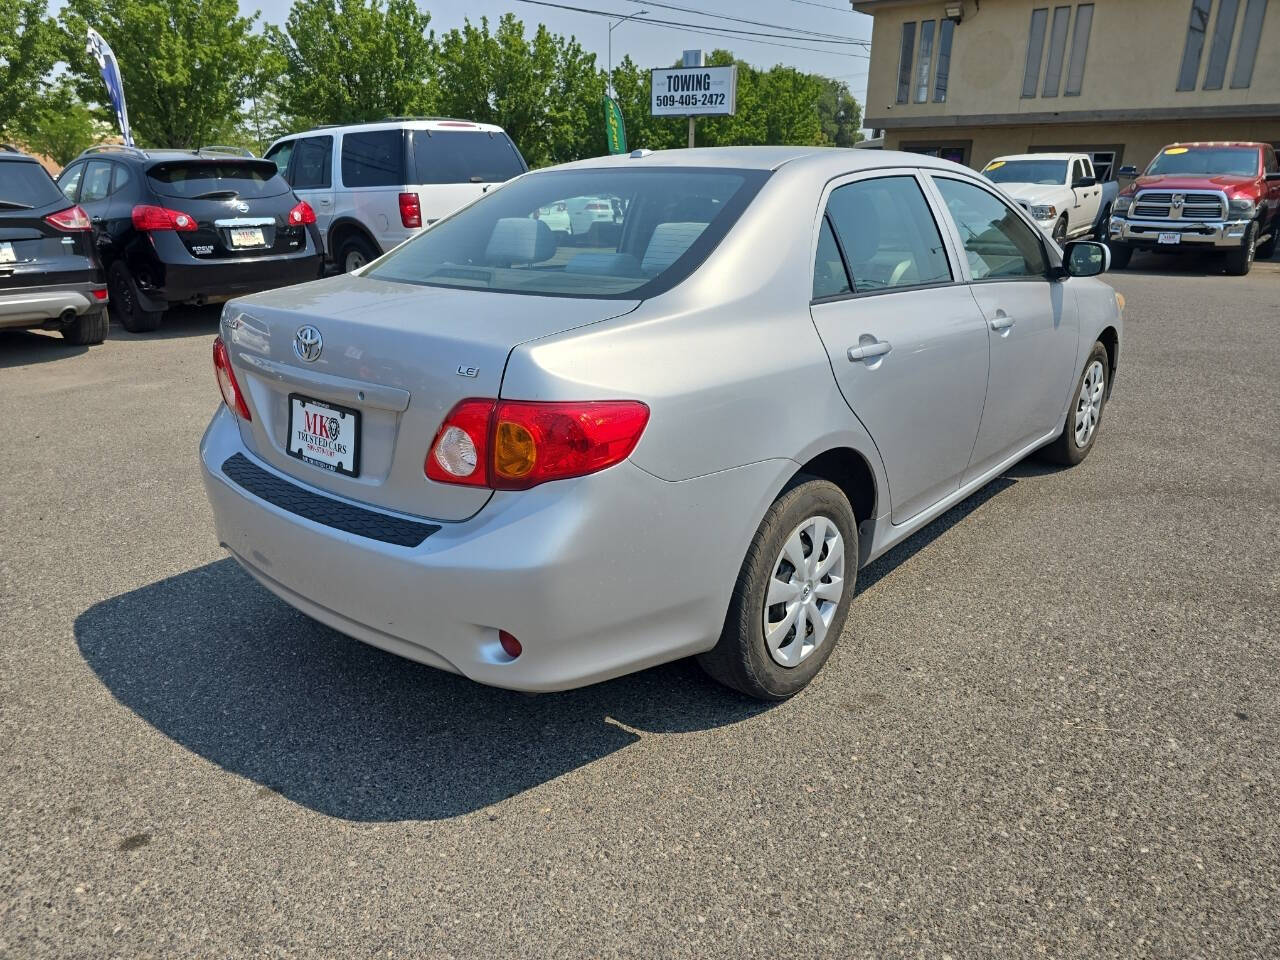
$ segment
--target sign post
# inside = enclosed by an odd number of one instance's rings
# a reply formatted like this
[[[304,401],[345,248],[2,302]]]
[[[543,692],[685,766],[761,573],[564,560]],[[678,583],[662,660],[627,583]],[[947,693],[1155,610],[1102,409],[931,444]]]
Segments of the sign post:
[[[709,67],[688,63],[693,59],[701,61],[701,51],[685,51],[686,66],[675,68],[659,68],[651,70],[651,116],[688,116],[688,147],[695,146],[696,116],[716,116],[733,115],[736,111],[736,66]]]

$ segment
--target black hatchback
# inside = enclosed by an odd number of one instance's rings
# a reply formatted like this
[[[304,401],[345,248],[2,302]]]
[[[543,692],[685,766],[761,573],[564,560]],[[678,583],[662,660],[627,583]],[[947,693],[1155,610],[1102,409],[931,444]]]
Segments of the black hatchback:
[[[92,220],[99,253],[107,271],[113,314],[129,332],[156,330],[166,309],[174,303],[202,304],[318,278],[324,255],[312,208],[298,199],[270,161],[201,152],[139,149],[116,146],[91,148],[66,167],[57,182],[68,199],[78,202]]]
[[[104,341],[108,327],[105,311],[107,296],[104,272],[96,254],[87,213],[63,196],[38,160],[7,147],[0,147],[0,328],[41,328],[58,330],[69,341],[80,346]]]

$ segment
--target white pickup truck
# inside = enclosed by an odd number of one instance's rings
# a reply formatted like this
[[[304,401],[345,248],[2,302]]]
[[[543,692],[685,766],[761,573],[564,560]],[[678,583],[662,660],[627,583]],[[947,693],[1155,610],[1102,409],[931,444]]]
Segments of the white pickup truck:
[[[1081,153],[1039,153],[997,157],[981,171],[1006,194],[1029,212],[1045,233],[1061,246],[1067,240],[1085,236],[1102,236],[1118,191],[1115,180],[1099,184],[1089,155]]]

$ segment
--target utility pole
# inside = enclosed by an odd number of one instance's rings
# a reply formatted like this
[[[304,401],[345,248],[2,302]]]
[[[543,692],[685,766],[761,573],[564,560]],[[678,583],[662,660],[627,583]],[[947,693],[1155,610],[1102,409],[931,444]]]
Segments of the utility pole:
[[[607,79],[609,96],[612,97],[616,96],[612,79],[612,52],[611,43],[613,30],[628,20],[647,14],[649,11],[646,9],[641,9],[614,22],[609,22],[607,26],[608,44],[608,70]]]

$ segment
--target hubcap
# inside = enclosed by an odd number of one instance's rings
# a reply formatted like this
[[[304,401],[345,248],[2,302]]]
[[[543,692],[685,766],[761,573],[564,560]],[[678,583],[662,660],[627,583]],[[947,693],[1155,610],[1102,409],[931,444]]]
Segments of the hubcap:
[[[814,516],[800,523],[787,538],[773,566],[763,610],[762,624],[766,645],[774,661],[783,667],[795,667],[814,652],[825,640],[844,590],[845,554],[843,540],[835,524],[825,516]]]
[[[359,251],[350,251],[345,258],[345,272],[350,272],[363,266],[367,263],[365,256]]]
[[[1082,448],[1087,446],[1095,430],[1100,417],[1105,389],[1105,373],[1102,361],[1095,360],[1088,366],[1083,379],[1076,408],[1074,437],[1077,447]]]

